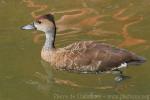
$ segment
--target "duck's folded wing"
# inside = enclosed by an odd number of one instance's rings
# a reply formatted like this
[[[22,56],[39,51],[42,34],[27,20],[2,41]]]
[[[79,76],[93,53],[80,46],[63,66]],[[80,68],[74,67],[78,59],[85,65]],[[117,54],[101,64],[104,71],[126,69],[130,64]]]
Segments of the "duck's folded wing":
[[[102,43],[90,41],[84,41],[82,42],[78,42],[70,45],[64,48],[69,51],[66,55],[70,56],[67,58],[71,57],[72,58],[68,60],[69,62],[69,60],[73,62],[72,64],[74,65],[73,69],[77,68],[82,71],[104,71],[112,69],[119,66],[124,63],[127,63],[132,62],[138,60],[140,58],[133,53],[123,49],[120,49],[110,45]]]

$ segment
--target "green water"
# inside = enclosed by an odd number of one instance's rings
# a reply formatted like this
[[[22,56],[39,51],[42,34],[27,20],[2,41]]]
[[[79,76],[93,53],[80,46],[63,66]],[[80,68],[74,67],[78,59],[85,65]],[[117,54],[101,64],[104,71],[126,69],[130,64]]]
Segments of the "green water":
[[[0,100],[150,100],[150,62],[149,64],[150,54],[149,55],[150,48],[149,42],[150,36],[150,4],[149,0],[0,0]],[[26,31],[20,30],[20,27],[29,23],[33,21],[35,15],[39,15],[44,14],[50,12],[54,14],[56,20],[58,32],[56,40],[56,46],[61,47],[65,46],[76,41],[85,40],[93,40],[108,43],[125,48],[145,57],[148,61],[141,66],[137,67],[131,67],[123,70],[125,75],[131,76],[131,78],[122,82],[118,83],[114,82],[114,76],[111,74],[94,75],[88,74],[81,74],[57,71],[53,69],[46,63],[41,60],[40,53],[44,39],[44,35],[40,32],[30,31]]]

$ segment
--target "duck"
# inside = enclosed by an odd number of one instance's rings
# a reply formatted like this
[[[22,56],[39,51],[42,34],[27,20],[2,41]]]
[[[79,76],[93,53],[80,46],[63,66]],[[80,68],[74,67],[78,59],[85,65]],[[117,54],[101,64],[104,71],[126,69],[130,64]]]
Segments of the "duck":
[[[41,53],[41,59],[47,62],[56,69],[59,70],[64,70],[72,72],[87,73],[97,73],[111,71],[117,73],[119,72],[119,79],[117,80],[122,80],[123,78],[122,72],[120,69],[128,66],[129,65],[139,65],[145,62],[146,60],[144,57],[136,55],[136,54],[130,51],[126,50],[122,48],[116,47],[112,45],[106,43],[102,43],[95,41],[78,41],[67,46],[62,48],[57,48],[55,47],[56,27],[54,16],[51,14],[47,14],[37,17],[32,23],[21,27],[21,29],[25,30],[29,30],[33,29],[44,32],[45,34],[45,42],[42,48]]]

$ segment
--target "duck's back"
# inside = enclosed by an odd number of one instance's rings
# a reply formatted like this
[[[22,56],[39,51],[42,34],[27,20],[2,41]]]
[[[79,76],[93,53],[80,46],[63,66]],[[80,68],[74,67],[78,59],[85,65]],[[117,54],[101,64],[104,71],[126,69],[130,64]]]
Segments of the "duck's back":
[[[57,66],[60,66],[57,68],[62,69],[75,71],[86,72],[91,72],[104,71],[111,70],[111,69],[119,67],[121,64],[126,63],[138,62],[142,62],[145,60],[141,57],[137,56],[133,53],[126,50],[117,48],[113,46],[103,43],[96,42],[90,41],[80,41],[82,42],[78,42],[71,44],[68,46],[57,51],[56,55],[60,57],[56,57]],[[59,63],[60,62],[62,63]]]

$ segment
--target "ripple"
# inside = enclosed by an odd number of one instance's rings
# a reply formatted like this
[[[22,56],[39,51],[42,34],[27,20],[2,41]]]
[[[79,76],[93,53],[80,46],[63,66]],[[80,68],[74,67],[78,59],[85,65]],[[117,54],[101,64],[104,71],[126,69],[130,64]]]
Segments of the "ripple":
[[[146,43],[146,41],[142,39],[133,37],[129,34],[128,29],[132,26],[136,24],[141,22],[143,20],[143,16],[136,16],[136,13],[128,14],[129,15],[124,14],[128,11],[129,8],[133,6],[132,2],[131,4],[130,2],[129,6],[123,8],[121,7],[116,8],[112,14],[98,14],[101,13],[96,10],[96,9],[88,7],[88,6],[85,1],[81,0],[83,1],[80,3],[84,3],[82,8],[74,9],[70,9],[59,11],[53,11],[50,13],[57,15],[61,15],[61,16],[56,22],[58,30],[57,29],[58,33],[57,36],[61,36],[62,37],[67,38],[66,35],[70,37],[77,37],[73,34],[78,34],[82,33],[84,34],[97,36],[101,37],[102,35],[102,34],[109,37],[110,34],[114,34],[121,35],[121,36],[123,39],[123,41],[122,42],[118,44],[118,46],[123,47],[128,46],[132,46]],[[30,13],[33,18],[35,18],[38,16],[37,13],[44,11],[48,8],[48,5],[46,4],[35,3],[33,0],[22,0],[25,4],[26,2],[27,7],[32,8],[36,8],[35,10]],[[109,25],[109,21],[108,21],[104,19],[111,18],[114,20],[113,24],[121,24],[123,25],[119,27],[121,28],[114,31],[102,28],[104,24],[107,25]],[[40,38],[40,36],[43,37],[43,35],[35,35],[33,40],[37,43],[41,42]],[[67,31],[70,30],[72,31]],[[94,0],[96,1],[98,0]]]
[[[123,8],[121,9],[114,14],[113,17],[115,19],[122,22],[122,23],[125,22],[127,22],[123,25],[122,30],[119,34],[118,32],[118,34],[122,35],[124,39],[124,41],[123,41],[118,45],[121,47],[127,46],[131,46],[145,43],[146,41],[145,40],[132,37],[130,35],[128,31],[128,29],[129,27],[142,21],[143,20],[143,16],[135,17],[134,14],[126,16],[123,16],[124,12],[129,8]],[[131,21],[129,23],[129,20],[133,20]]]
[[[36,3],[32,0],[21,0],[28,5],[26,6],[30,8],[35,8],[37,9],[31,12],[31,16],[35,18],[39,16],[39,15],[36,14],[39,12],[41,12],[47,9],[48,7],[48,5],[44,4],[38,4]]]

